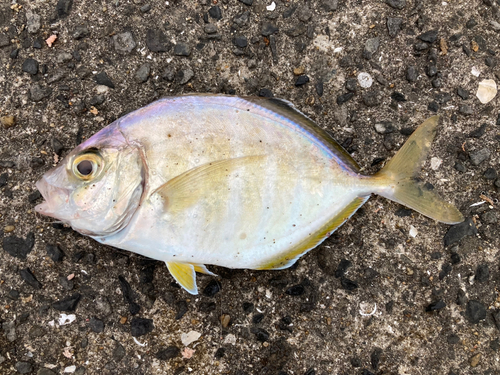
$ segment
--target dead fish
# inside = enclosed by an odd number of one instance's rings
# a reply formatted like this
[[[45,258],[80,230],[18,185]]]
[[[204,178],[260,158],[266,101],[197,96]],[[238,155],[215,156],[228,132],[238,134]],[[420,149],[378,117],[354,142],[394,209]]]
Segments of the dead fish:
[[[205,265],[265,270],[289,268],[299,258],[325,240],[363,205],[373,193],[402,204],[440,222],[454,224],[463,221],[463,215],[454,207],[413,179],[426,158],[436,131],[438,116],[431,117],[418,127],[395,156],[374,176],[360,174],[360,168],[346,151],[310,119],[285,100],[217,95],[190,95],[162,99],[120,118],[75,148],[59,165],[45,174],[36,184],[45,201],[35,208],[38,213],[56,218],[101,243],[164,261],[173,277],[188,293],[197,294],[195,272],[212,274]]]

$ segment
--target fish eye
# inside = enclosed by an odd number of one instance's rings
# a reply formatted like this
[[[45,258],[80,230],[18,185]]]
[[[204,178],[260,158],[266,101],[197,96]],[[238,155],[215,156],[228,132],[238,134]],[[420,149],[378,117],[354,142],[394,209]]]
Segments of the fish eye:
[[[93,170],[94,167],[91,161],[89,160],[82,160],[82,161],[78,163],[76,167],[78,171],[81,175],[86,176],[90,174]]]
[[[101,157],[99,154],[92,152],[87,152],[76,157],[73,162],[72,168],[74,175],[83,180],[90,180],[94,178],[102,168],[101,167],[103,162]]]

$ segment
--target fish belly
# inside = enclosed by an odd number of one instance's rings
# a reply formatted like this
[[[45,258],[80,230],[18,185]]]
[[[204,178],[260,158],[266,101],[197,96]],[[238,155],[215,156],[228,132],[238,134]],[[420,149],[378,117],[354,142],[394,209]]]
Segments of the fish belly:
[[[301,124],[240,98],[222,97],[183,97],[158,102],[125,118],[119,125],[129,142],[141,145],[148,168],[146,194],[140,208],[125,230],[102,241],[106,243],[159,260],[218,265],[233,268],[255,268],[294,247],[318,231],[339,214],[356,198],[364,193],[365,188],[355,172],[338,163],[322,142],[303,130]],[[172,183],[177,178],[183,182]]]

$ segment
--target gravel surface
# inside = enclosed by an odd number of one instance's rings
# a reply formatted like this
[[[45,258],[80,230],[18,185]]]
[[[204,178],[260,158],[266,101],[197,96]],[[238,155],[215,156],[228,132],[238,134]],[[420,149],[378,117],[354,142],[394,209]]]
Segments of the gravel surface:
[[[498,96],[484,105],[475,96],[482,79],[500,80],[499,59],[500,0],[423,1],[419,0],[168,0],[56,0],[12,1],[0,3],[0,328],[0,374],[237,374],[500,374],[500,267],[498,211],[500,118]],[[262,272],[211,267],[220,277],[198,276],[200,296],[190,296],[174,283],[164,264],[104,246],[34,213],[33,206],[41,201],[33,183],[73,147],[122,115],[162,97],[192,92],[274,96],[290,100],[337,139],[369,175],[379,170],[423,120],[436,113],[443,116],[436,141],[420,177],[458,207],[468,220],[451,228],[375,196],[334,235],[288,270]]]

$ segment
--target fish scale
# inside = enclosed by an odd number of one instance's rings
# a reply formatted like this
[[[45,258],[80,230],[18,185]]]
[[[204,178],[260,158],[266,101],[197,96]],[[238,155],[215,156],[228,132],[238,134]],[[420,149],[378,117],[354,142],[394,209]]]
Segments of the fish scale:
[[[248,98],[220,95],[190,95],[162,99],[119,119],[80,145],[65,158],[61,165],[46,173],[37,185],[46,201],[35,209],[40,213],[57,218],[102,243],[165,261],[170,272],[183,288],[193,295],[197,293],[195,271],[211,274],[205,265],[217,265],[231,268],[278,269],[289,267],[301,256],[321,243],[360,208],[373,192],[406,205],[434,219],[448,223],[463,221],[461,213],[413,179],[426,157],[438,123],[438,117],[430,118],[418,128],[399,152],[380,172],[373,176],[361,175],[355,161],[323,130],[290,103],[279,99]],[[74,170],[82,159],[93,164],[88,176]]]

